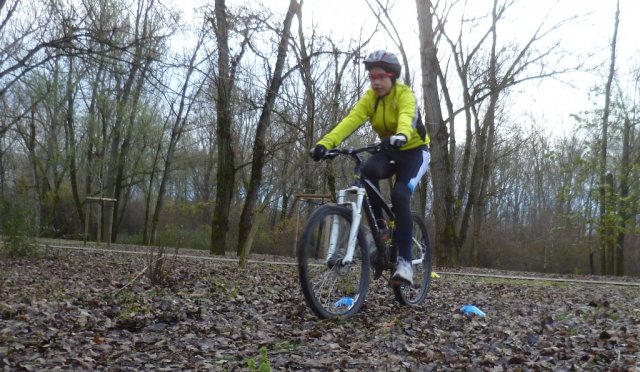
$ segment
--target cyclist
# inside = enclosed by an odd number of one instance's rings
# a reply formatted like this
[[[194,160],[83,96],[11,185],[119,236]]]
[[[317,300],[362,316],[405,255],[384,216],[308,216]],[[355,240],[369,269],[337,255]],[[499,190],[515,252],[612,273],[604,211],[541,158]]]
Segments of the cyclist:
[[[320,140],[310,152],[312,158],[316,161],[320,160],[328,150],[338,145],[368,120],[382,142],[382,151],[371,156],[363,166],[362,175],[378,187],[380,180],[396,175],[396,180],[392,189],[391,198],[396,225],[393,241],[398,248],[398,260],[391,280],[398,284],[405,282],[413,285],[413,275],[411,251],[413,227],[410,208],[410,197],[428,168],[430,157],[428,147],[430,140],[421,119],[421,114],[414,95],[410,88],[399,80],[402,67],[396,55],[383,49],[370,54],[364,61],[365,68],[368,72],[371,86],[355,105],[348,115]],[[372,205],[379,228],[385,229],[381,205]]]

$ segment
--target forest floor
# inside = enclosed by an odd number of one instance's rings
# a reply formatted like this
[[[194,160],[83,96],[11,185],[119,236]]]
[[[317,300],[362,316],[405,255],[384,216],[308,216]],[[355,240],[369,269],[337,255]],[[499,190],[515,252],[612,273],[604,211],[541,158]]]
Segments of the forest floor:
[[[59,368],[66,370],[110,369],[123,370],[257,370],[268,365],[272,370],[520,370],[638,370],[640,366],[640,287],[540,280],[526,280],[445,274],[434,280],[427,301],[418,309],[400,306],[383,280],[374,281],[360,314],[348,319],[318,320],[306,306],[298,282],[297,267],[292,259],[251,256],[254,261],[277,261],[282,264],[252,262],[242,270],[234,260],[214,260],[204,252],[178,252],[203,256],[203,260],[166,254],[164,283],[152,286],[148,273],[149,254],[118,253],[103,246],[94,251],[72,250],[48,247],[42,258],[0,260],[0,370],[47,370]],[[465,316],[456,310],[470,302],[485,312],[485,317]],[[495,271],[473,269],[477,274],[491,274]],[[630,283],[638,278],[622,278]]]

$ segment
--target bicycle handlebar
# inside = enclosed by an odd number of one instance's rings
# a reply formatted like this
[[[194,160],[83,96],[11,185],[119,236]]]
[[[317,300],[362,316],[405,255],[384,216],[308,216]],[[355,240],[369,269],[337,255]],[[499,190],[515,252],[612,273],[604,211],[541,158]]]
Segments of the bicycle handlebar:
[[[332,159],[340,155],[344,155],[355,156],[361,153],[366,152],[373,153],[381,151],[382,143],[373,143],[375,144],[370,144],[363,147],[357,148],[335,148],[327,150],[327,151],[323,157],[323,159]]]

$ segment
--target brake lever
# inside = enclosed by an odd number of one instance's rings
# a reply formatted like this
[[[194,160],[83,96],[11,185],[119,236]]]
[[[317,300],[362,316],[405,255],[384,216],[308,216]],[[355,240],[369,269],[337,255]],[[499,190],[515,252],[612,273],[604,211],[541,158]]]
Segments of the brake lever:
[[[339,154],[340,153],[330,150],[324,155],[323,159],[329,160],[333,160],[335,158],[339,155]]]

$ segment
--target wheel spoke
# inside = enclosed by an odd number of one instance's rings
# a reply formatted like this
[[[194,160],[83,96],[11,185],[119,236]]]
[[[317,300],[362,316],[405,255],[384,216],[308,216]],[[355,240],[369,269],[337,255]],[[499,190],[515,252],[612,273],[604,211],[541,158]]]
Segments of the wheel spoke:
[[[394,287],[394,292],[399,302],[406,305],[413,306],[417,306],[423,302],[428,292],[431,278],[431,249],[429,243],[428,234],[424,222],[418,215],[413,214],[412,257],[413,255],[412,264],[414,275],[413,286],[403,285]]]
[[[347,316],[355,314],[362,305],[368,285],[369,260],[362,260],[367,247],[362,245],[364,238],[359,232],[352,260],[348,263],[343,263],[343,259],[347,256],[347,246],[351,222],[351,213],[350,209],[334,206],[322,206],[310,217],[298,246],[300,279],[305,299],[311,308],[319,317],[324,318],[342,315]]]

